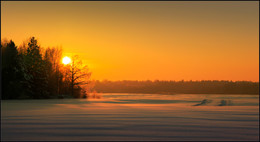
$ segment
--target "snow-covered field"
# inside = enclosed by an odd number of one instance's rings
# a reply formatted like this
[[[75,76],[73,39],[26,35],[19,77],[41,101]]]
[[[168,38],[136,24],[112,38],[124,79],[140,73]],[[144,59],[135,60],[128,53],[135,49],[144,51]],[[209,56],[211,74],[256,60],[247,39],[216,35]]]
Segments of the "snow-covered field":
[[[108,93],[103,95],[100,99],[90,98],[92,99],[66,99],[44,100],[7,100],[1,101],[1,126],[2,140],[14,140],[18,141],[25,140],[27,141],[32,140],[36,141],[41,140],[59,140],[63,141],[80,140],[153,140],[198,140],[202,141],[213,140],[231,140],[238,141],[259,140],[259,95],[201,95],[183,94],[171,95],[149,94],[122,94]]]

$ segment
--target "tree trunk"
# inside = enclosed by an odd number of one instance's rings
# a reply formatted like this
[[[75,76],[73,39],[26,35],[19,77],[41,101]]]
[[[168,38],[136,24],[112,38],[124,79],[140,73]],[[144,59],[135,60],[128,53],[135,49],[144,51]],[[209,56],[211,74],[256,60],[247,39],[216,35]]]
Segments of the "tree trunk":
[[[72,75],[71,86],[71,94],[74,98],[74,89],[73,91],[74,85],[74,61],[72,59],[72,67],[71,65],[72,70],[71,73],[72,71]]]

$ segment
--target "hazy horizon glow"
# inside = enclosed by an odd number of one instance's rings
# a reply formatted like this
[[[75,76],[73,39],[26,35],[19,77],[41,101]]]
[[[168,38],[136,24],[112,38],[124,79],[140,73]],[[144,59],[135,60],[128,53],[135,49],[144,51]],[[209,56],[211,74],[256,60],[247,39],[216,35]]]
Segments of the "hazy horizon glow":
[[[53,46],[63,46],[63,56],[71,56],[77,53],[89,67],[92,74],[92,79],[101,80],[175,80],[234,80],[259,81],[259,1],[253,1],[248,2],[242,1],[231,2],[213,1],[204,2],[154,1],[147,2],[127,1],[118,2],[112,1],[108,2],[78,1],[74,2],[70,1],[55,2],[45,1],[24,2],[6,1],[1,1],[1,37],[11,39],[19,46],[25,40],[34,35],[39,41],[40,45],[44,47]]]

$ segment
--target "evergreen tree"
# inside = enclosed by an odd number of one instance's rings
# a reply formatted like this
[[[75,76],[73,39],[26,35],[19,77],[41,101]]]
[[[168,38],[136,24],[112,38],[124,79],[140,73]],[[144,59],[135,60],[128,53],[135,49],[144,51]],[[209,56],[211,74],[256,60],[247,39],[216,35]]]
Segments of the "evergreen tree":
[[[2,99],[16,99],[22,94],[23,90],[22,84],[24,80],[24,75],[23,77],[24,72],[21,62],[21,58],[18,54],[17,48],[12,40],[11,39],[9,43],[1,43],[2,53],[2,95]]]
[[[47,82],[48,75],[46,71],[47,65],[47,64],[42,58],[42,56],[40,52],[40,47],[37,43],[37,41],[33,36],[28,43],[27,51],[24,56],[25,66],[27,76],[26,79],[26,86],[28,91],[27,92],[31,99],[32,98],[36,99],[45,98],[49,98],[49,93],[47,90],[48,80]]]

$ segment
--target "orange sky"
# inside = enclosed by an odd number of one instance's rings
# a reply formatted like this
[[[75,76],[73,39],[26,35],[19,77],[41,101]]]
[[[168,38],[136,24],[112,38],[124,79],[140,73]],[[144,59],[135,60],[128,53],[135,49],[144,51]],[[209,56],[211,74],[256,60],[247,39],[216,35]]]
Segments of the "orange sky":
[[[259,2],[254,1],[248,2],[223,2],[219,1],[197,2],[178,2],[174,1],[166,2],[129,2],[125,1],[121,2],[90,2],[86,1],[76,2],[67,1],[59,2],[45,2],[41,1],[29,2],[13,2],[1,1],[1,38],[13,39],[16,44],[20,44],[31,36],[35,36],[43,47],[52,46],[63,46],[64,55],[78,54],[89,67],[92,72],[92,79],[124,80],[153,80],[157,79],[162,80],[236,80],[259,81]]]

